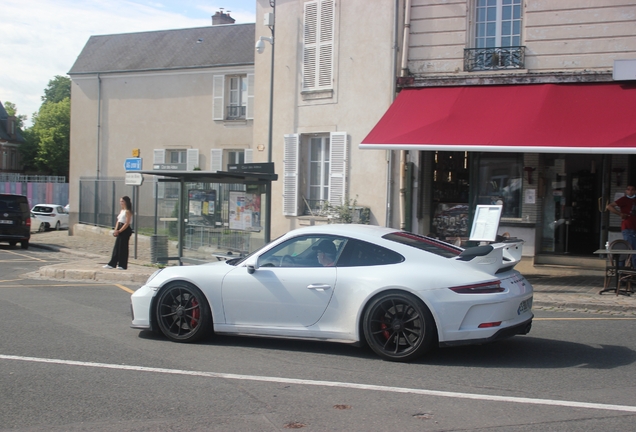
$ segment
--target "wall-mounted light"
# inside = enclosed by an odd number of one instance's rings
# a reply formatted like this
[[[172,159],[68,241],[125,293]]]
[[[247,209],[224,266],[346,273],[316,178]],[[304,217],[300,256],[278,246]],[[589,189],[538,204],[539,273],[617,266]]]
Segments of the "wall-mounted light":
[[[524,167],[524,170],[527,174],[527,179],[529,185],[533,184],[533,178],[532,174],[536,169],[537,168],[526,166],[528,167]]]
[[[622,173],[625,171],[624,168],[613,168],[612,171],[613,172],[616,174],[616,186],[621,186],[621,181]]]

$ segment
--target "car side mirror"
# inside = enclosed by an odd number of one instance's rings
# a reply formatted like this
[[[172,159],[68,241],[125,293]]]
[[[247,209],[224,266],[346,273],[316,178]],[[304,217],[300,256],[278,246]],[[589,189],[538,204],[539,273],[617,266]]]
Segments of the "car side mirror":
[[[252,274],[259,268],[258,259],[254,257],[255,258],[250,259],[246,261],[245,265],[249,274]]]

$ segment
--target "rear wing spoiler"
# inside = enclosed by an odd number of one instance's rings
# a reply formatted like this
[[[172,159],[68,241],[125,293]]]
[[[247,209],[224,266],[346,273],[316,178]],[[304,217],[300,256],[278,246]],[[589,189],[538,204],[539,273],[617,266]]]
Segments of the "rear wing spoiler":
[[[511,239],[503,242],[469,248],[466,249],[454,259],[464,262],[470,266],[493,275],[511,270],[520,262],[522,255],[522,250],[523,240],[515,239]]]

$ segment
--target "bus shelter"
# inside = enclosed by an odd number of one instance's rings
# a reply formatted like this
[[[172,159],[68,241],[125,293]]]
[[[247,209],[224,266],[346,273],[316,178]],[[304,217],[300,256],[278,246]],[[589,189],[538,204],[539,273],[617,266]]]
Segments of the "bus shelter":
[[[169,260],[177,260],[181,266],[187,259],[184,255],[184,246],[188,237],[202,232],[221,231],[225,234],[238,232],[243,233],[249,238],[253,235],[258,235],[264,245],[271,240],[271,182],[278,178],[270,164],[246,164],[242,166],[229,166],[234,171],[216,171],[144,170],[126,172],[135,174],[156,176],[154,198],[155,212],[155,222],[154,231],[157,236],[158,208],[160,197],[159,188],[168,184],[176,194],[176,204],[171,218],[167,218],[176,226],[178,255],[174,256],[160,256],[158,262],[165,262]],[[249,241],[232,248],[239,256],[251,252],[256,247],[250,247]],[[222,209],[226,213],[222,223],[219,218]],[[253,172],[254,169],[268,172]]]

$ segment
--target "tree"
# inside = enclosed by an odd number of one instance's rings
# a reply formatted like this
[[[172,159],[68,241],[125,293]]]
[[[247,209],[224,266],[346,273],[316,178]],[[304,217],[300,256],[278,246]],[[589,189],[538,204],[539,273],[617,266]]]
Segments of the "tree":
[[[34,118],[34,122],[30,132],[33,135],[28,136],[37,144],[37,154],[35,158],[35,164],[38,169],[51,175],[68,176],[69,168],[70,134],[70,98],[67,97],[58,102],[45,102],[40,108],[39,112]]]
[[[17,112],[17,107],[14,103],[7,101],[3,103],[3,105],[9,116],[15,116],[16,118],[16,126],[22,130],[24,126],[24,122],[27,120],[27,116],[23,114],[18,115]]]
[[[50,80],[47,87],[44,91],[44,96],[42,96],[42,100],[44,104],[49,103],[58,103],[71,96],[71,79],[65,76],[57,75],[54,79]]]

